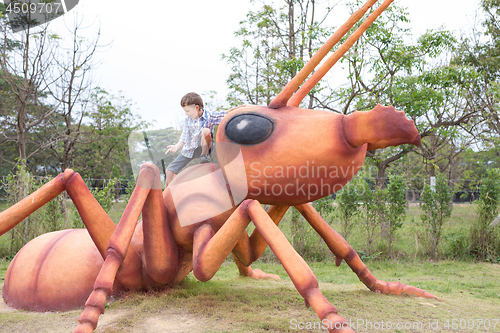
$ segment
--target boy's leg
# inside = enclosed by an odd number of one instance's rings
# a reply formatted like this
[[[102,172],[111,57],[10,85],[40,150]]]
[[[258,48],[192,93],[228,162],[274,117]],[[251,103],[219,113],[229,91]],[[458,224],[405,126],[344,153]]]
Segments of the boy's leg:
[[[188,158],[181,154],[179,154],[174,161],[173,161],[168,165],[166,175],[166,187],[170,183],[179,172],[194,158]]]
[[[166,179],[167,187],[169,183],[173,180],[176,175],[177,174],[172,171],[168,169],[167,168],[166,175]]]
[[[202,150],[201,155],[208,155],[208,151],[210,146],[212,142],[211,132],[209,128],[203,128],[201,134],[201,144]]]

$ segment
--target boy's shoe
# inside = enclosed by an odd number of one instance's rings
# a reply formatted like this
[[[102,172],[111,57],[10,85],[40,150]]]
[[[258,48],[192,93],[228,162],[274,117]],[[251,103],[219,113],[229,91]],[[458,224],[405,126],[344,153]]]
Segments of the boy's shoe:
[[[207,155],[201,155],[200,158],[200,164],[209,163],[210,163],[210,161]]]

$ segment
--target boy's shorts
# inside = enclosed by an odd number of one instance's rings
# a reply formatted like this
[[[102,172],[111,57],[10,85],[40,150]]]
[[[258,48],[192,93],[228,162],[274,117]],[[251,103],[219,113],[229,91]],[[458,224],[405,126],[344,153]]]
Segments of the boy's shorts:
[[[187,157],[181,154],[178,155],[175,160],[170,163],[167,168],[167,170],[169,170],[177,174],[188,164],[193,160],[193,159],[198,158],[201,156],[202,147],[198,146],[195,150],[192,158]]]
[[[178,155],[174,161],[173,161],[168,165],[167,170],[169,170],[175,173],[175,174],[179,174],[180,171],[195,158],[199,158],[201,155],[202,150],[201,143],[201,136],[199,141],[198,146],[194,151],[192,158],[187,157],[181,154]],[[213,140],[212,142],[208,153],[209,155],[213,147]]]

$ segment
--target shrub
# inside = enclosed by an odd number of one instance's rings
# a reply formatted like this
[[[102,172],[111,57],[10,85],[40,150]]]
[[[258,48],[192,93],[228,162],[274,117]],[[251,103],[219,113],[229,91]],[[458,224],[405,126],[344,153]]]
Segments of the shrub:
[[[367,256],[371,256],[374,251],[374,245],[375,233],[380,227],[382,217],[385,216],[385,199],[386,191],[378,189],[372,191],[366,180],[360,180],[359,186],[360,190],[360,198],[362,205],[363,216],[361,219],[366,234],[367,246],[366,253],[367,251]]]
[[[27,243],[34,238],[42,234],[63,229],[65,222],[65,217],[62,211],[62,203],[63,199],[61,195],[58,196],[34,212],[29,216],[8,232],[8,249],[3,249],[2,255],[11,258]],[[13,205],[20,201],[46,183],[52,178],[48,177],[35,177],[25,169],[24,164],[21,162],[15,174],[9,174],[6,179],[2,184],[6,191],[8,206]]]
[[[318,234],[308,223],[302,216],[295,207],[291,207],[290,228],[291,234],[289,238],[291,243],[294,248],[305,260],[317,261],[321,261],[331,256],[329,249]]]
[[[500,199],[500,169],[489,169],[486,176],[483,180],[480,186],[480,195],[477,206],[477,218],[471,230],[471,252],[478,260],[492,260],[496,261],[500,255],[500,240],[498,234],[498,227],[491,227],[490,224],[499,213]]]
[[[429,251],[433,259],[438,259],[438,246],[441,238],[442,226],[445,220],[451,216],[452,208],[452,192],[448,185],[447,181],[443,174],[438,174],[436,181],[436,185],[434,189],[431,188],[429,184],[425,184],[421,197],[422,205],[422,210],[421,219],[423,224],[426,228],[430,236]]]
[[[388,223],[388,255],[390,256],[392,252],[392,244],[395,238],[396,231],[402,227],[403,221],[406,217],[406,203],[405,192],[408,187],[404,178],[402,175],[391,175],[389,178],[389,182],[386,193],[387,205],[385,212],[385,216]]]
[[[357,179],[353,179],[347,184],[337,193],[335,201],[337,204],[335,211],[335,215],[339,218],[342,229],[342,235],[346,240],[354,227],[361,212],[359,209],[361,196],[362,188]]]
[[[470,237],[469,230],[461,228],[458,232],[449,233],[444,235],[445,240],[447,245],[446,250],[446,256],[453,259],[464,260],[471,259],[470,250]]]

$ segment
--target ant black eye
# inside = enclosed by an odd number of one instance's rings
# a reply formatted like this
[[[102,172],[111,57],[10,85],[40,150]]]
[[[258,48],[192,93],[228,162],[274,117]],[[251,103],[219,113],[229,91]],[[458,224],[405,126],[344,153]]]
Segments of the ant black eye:
[[[274,128],[273,122],[268,118],[264,116],[250,113],[244,114],[237,115],[228,121],[225,130],[227,137],[233,141],[240,144],[255,144],[263,141],[270,136]]]

